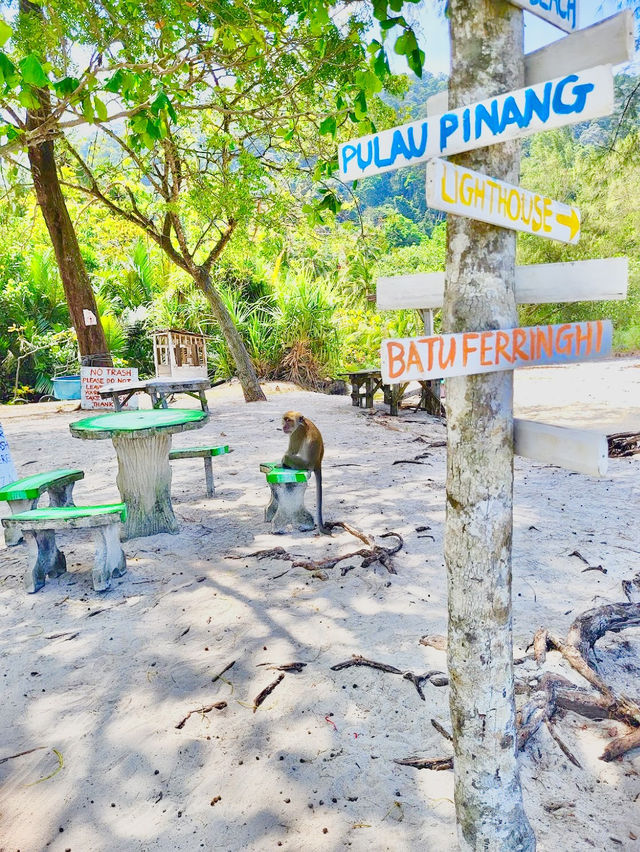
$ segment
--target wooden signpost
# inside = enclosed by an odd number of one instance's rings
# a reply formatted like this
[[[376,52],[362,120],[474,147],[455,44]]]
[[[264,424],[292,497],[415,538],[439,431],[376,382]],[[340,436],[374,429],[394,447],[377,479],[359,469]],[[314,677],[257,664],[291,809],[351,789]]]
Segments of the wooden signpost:
[[[585,29],[577,31],[559,40],[524,56],[524,82],[526,86],[531,86],[557,76],[570,74],[603,64],[610,64],[614,65],[632,60],[634,53],[634,21],[632,11],[627,9]],[[444,90],[426,99],[427,114],[430,118],[448,111],[448,91]]]
[[[488,99],[429,118],[360,138],[339,146],[339,166],[341,178],[353,180],[425,161],[437,156],[449,155],[503,142],[542,131],[576,123],[610,114],[613,109],[613,77],[610,65],[601,65],[576,74],[571,74]]]
[[[580,216],[577,209],[544,196],[483,175],[475,171],[435,158],[427,163],[426,180],[426,194],[428,207],[468,217],[503,227],[526,232],[572,244],[577,243],[580,236]]]
[[[563,427],[534,421],[514,418],[514,453],[519,456],[596,477],[606,476],[608,468],[608,444],[606,435],[594,431]]]
[[[505,146],[452,165],[438,158],[516,139],[540,131],[610,114],[613,110],[613,75],[608,60],[584,67],[580,49],[547,53],[569,63],[550,71],[544,62],[530,64],[524,88],[509,92],[523,75],[522,15],[505,4],[474,4],[461,0],[450,0],[448,6],[452,32],[451,88],[457,107],[423,120],[351,141],[339,147],[339,168],[342,179],[351,180],[430,160],[427,170],[428,205],[456,214],[448,220],[447,289],[443,321],[446,328],[459,333],[384,340],[381,347],[381,371],[384,383],[452,377],[447,384],[447,436],[448,442],[444,554],[448,581],[448,657],[458,839],[461,850],[501,848],[534,852],[535,838],[525,814],[517,768],[511,596],[513,513],[513,451],[591,473],[606,471],[606,439],[542,424],[513,421],[511,370],[524,365],[565,363],[602,357],[611,350],[612,328],[609,320],[523,328],[503,328],[515,322],[513,292],[528,278],[535,283],[540,270],[525,274],[515,268],[515,235],[508,230],[518,230],[575,243],[581,234],[578,210],[504,182],[516,178],[520,161],[516,146]],[[577,0],[511,0],[512,5],[524,8],[569,32],[576,28]],[[499,180],[468,169],[483,161]],[[478,33],[490,33],[481,60],[478,56]],[[501,230],[476,227],[472,218],[500,226]],[[556,302],[561,279],[549,277]],[[422,298],[416,308],[429,308]]]

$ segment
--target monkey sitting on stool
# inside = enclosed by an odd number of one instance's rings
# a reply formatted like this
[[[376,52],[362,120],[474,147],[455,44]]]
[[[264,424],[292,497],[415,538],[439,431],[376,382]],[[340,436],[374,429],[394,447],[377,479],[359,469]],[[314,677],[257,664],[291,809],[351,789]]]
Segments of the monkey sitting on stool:
[[[282,467],[294,469],[312,470],[315,475],[316,486],[317,524],[319,532],[330,535],[330,531],[324,524],[322,516],[322,480],[321,465],[324,453],[324,446],[322,437],[320,432],[313,422],[296,411],[288,411],[283,415],[282,422],[283,431],[289,435],[289,446],[282,460]]]

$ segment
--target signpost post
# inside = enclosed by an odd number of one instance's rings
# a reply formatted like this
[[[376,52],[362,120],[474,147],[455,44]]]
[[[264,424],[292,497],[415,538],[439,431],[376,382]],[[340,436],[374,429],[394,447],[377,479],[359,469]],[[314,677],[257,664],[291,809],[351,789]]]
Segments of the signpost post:
[[[0,425],[0,487],[12,482],[17,479],[16,471],[12,459],[8,443],[1,424]]]

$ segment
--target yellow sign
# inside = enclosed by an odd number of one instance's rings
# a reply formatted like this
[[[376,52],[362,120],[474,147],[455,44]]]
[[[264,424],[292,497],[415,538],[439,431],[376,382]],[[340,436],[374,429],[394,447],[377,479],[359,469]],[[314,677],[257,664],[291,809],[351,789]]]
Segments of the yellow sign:
[[[428,163],[426,187],[427,203],[430,207],[507,228],[526,232],[572,244],[577,243],[580,237],[580,215],[578,209],[541,195],[498,180],[440,159],[433,159]]]

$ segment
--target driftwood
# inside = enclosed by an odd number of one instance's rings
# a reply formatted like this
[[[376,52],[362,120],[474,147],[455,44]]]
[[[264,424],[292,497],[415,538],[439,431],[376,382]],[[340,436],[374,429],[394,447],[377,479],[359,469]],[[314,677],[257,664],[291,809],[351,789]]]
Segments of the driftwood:
[[[607,436],[608,448],[608,453],[609,457],[623,457],[632,455],[640,452],[640,433],[636,432],[627,432],[625,433],[617,433]]]
[[[285,673],[281,672],[276,679],[272,682],[259,693],[254,700],[253,707],[254,714],[258,708],[264,701],[274,690],[285,677]]]
[[[615,692],[600,676],[592,653],[596,642],[607,632],[618,632],[628,627],[640,625],[640,602],[628,602],[605,605],[588,611],[575,619],[569,630],[565,642],[553,636],[547,630],[539,630],[534,637],[534,657],[543,664],[547,650],[558,650],[568,663],[597,690],[597,695],[577,687],[569,688],[556,684],[552,691],[546,690],[548,697],[547,719],[551,718],[557,707],[573,711],[588,718],[596,719],[609,718],[621,721],[635,728],[640,728],[640,701]],[[640,745],[640,735],[637,730],[612,741],[601,756],[602,760],[611,760]]]
[[[204,715],[214,709],[221,710],[227,707],[227,702],[223,701],[219,701],[206,706],[189,711],[185,717],[180,722],[175,725],[175,729],[182,729],[189,718],[195,713]]]
[[[436,670],[430,671],[422,675],[416,675],[412,672],[408,671],[403,671],[394,666],[366,659],[360,655],[353,655],[352,659],[332,666],[330,670],[337,671],[354,666],[364,666],[385,672],[399,675],[403,678],[413,683],[420,698],[424,701],[426,700],[422,687],[425,683],[430,682],[436,686],[443,686],[448,684],[448,678],[441,672]]]
[[[33,753],[33,752],[47,748],[44,746],[39,746],[14,754],[1,758],[0,759],[0,765],[10,760]]]
[[[640,625],[640,602],[630,600],[625,603],[609,604],[589,610],[575,619],[567,634],[566,640],[562,640],[542,628],[536,632],[533,641],[533,657],[540,665],[544,664],[547,651],[558,650],[567,662],[594,688],[595,692],[576,686],[561,676],[547,672],[543,674],[534,692],[517,714],[517,749],[521,752],[543,724],[568,761],[579,767],[580,763],[558,734],[553,722],[558,710],[570,711],[594,720],[610,719],[622,721],[634,730],[612,740],[599,759],[610,761],[622,756],[632,749],[640,747],[640,700],[616,693],[599,674],[593,653],[595,643],[608,632],[619,632],[625,628]],[[453,758],[426,758],[410,757],[393,762],[415,768],[439,770],[453,767]],[[640,573],[631,581],[622,582],[627,598],[640,597]],[[425,645],[446,649],[445,637],[425,636],[419,641]],[[432,720],[432,724],[445,736],[445,731]]]

